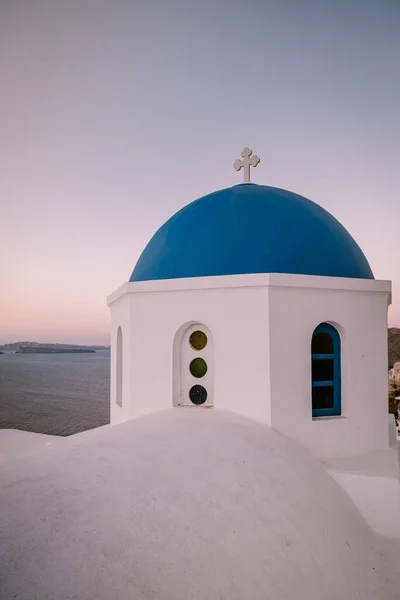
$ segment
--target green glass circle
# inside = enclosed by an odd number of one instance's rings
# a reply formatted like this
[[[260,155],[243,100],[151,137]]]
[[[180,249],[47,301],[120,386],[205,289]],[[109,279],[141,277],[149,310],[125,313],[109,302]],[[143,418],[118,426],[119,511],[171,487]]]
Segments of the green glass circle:
[[[207,336],[203,331],[197,330],[191,334],[190,339],[189,337],[189,342],[191,346],[194,350],[203,350],[206,346],[208,341]]]
[[[204,359],[200,358],[196,358],[191,361],[190,366],[189,365],[190,372],[194,377],[199,378],[204,377],[207,372],[208,366],[207,368],[207,364]]]

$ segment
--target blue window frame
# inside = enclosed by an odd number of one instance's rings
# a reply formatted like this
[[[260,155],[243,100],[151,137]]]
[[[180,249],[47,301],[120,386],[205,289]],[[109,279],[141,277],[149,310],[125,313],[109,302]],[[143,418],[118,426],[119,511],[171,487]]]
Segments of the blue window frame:
[[[341,342],[339,333],[331,324],[323,323],[318,326],[313,333],[311,350],[312,354],[312,417],[333,416],[341,416]]]

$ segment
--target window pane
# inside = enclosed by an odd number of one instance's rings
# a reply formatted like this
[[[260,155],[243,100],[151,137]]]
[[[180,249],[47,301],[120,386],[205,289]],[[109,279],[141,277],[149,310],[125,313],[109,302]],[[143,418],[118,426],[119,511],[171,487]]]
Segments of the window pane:
[[[312,362],[312,382],[325,381],[333,381],[334,377],[334,363],[333,359],[313,359]]]
[[[190,372],[194,377],[199,378],[204,377],[207,372],[207,364],[204,359],[200,358],[195,358],[195,359],[191,361],[190,366],[189,365]]]
[[[190,339],[189,337],[189,342],[191,346],[194,350],[200,350],[204,349],[207,344],[207,340],[208,342],[207,336],[203,331],[197,330],[191,334]]]
[[[199,385],[195,385],[190,389],[189,394],[190,399],[194,405],[200,405],[205,403],[207,399],[207,392],[206,390],[203,386]]]
[[[327,387],[312,387],[312,409],[333,409],[334,405],[334,390],[332,386]]]
[[[313,336],[312,343],[312,354],[333,354],[334,350],[333,341],[331,335],[327,332],[320,332]]]

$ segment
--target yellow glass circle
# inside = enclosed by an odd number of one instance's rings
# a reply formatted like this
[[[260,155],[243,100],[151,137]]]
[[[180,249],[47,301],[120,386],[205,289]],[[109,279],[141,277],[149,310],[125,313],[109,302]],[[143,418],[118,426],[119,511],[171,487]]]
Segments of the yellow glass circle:
[[[208,340],[207,335],[202,331],[198,330],[196,331],[195,331],[190,335],[189,342],[191,346],[194,350],[202,350],[206,347]]]

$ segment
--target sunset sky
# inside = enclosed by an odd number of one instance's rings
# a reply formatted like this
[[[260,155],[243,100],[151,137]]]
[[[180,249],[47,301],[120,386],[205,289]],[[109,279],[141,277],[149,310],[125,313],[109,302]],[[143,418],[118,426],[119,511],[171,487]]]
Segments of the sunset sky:
[[[243,177],[231,167],[245,145],[263,159],[252,175],[253,182],[286,188],[316,201],[342,222],[363,249],[377,278],[393,280],[393,304],[389,312],[389,324],[400,326],[400,210],[399,187],[400,157],[400,2],[396,0],[246,0],[5,0],[0,3],[0,244],[0,343],[23,340],[109,344],[109,313],[105,297],[128,279],[144,246],[162,223],[185,204],[209,192],[239,183]]]

